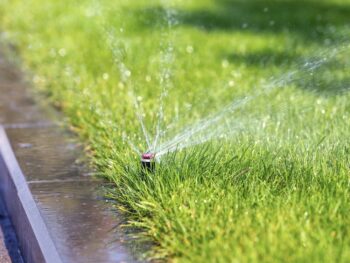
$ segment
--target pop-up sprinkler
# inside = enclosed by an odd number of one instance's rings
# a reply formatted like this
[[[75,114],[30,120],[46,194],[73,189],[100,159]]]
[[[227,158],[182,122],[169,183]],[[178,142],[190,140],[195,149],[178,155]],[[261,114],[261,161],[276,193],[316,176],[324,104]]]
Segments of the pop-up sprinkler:
[[[144,170],[151,172],[153,172],[155,168],[155,154],[153,153],[147,152],[141,155],[141,165]]]

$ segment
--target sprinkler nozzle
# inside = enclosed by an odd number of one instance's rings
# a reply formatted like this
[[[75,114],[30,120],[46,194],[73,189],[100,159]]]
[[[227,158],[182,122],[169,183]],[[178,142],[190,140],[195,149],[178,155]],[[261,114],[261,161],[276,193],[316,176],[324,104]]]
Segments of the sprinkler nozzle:
[[[141,155],[141,165],[144,170],[151,172],[153,172],[155,168],[155,154],[153,153],[148,152]]]

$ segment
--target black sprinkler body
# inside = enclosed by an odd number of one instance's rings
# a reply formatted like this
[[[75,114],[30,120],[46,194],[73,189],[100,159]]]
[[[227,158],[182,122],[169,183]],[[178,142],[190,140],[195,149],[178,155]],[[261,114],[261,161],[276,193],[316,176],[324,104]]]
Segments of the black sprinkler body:
[[[148,152],[141,155],[141,165],[143,170],[150,172],[154,172],[155,168],[155,154]]]

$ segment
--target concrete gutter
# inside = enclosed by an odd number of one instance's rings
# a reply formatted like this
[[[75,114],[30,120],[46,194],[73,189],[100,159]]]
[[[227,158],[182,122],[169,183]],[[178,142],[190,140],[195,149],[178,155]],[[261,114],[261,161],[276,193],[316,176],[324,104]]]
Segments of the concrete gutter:
[[[0,125],[0,193],[16,232],[21,252],[26,263],[62,263],[61,259],[47,229],[47,228],[30,191],[24,176],[17,161],[4,129]]]

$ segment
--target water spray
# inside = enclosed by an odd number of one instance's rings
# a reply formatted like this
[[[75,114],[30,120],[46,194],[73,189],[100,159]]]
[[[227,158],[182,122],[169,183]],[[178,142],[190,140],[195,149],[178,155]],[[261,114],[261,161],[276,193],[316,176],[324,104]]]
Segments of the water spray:
[[[262,82],[258,84],[261,89],[257,92],[252,93],[238,99],[236,99],[217,111],[191,124],[186,126],[175,133],[175,135],[168,133],[168,129],[161,130],[164,119],[163,106],[163,101],[168,93],[169,85],[167,84],[168,78],[166,77],[167,71],[165,70],[162,78],[161,86],[163,87],[160,99],[160,105],[154,138],[150,137],[143,119],[144,115],[134,92],[129,92],[133,99],[137,116],[141,126],[142,131],[146,140],[148,150],[143,155],[140,149],[126,136],[122,138],[128,142],[130,146],[141,158],[141,165],[144,172],[154,172],[156,164],[162,156],[192,146],[204,143],[210,140],[218,138],[225,138],[246,129],[248,125],[252,125],[252,119],[244,117],[238,121],[237,118],[231,121],[232,114],[257,98],[261,96],[266,95],[279,88],[287,86],[303,79],[307,76],[313,76],[315,72],[321,71],[323,66],[332,61],[336,55],[347,50],[350,46],[341,46],[337,48],[325,51],[319,57],[311,58],[305,63],[299,65],[297,69],[289,71],[278,77],[272,77],[266,83]]]
[[[153,172],[154,172],[155,168],[155,153],[148,152],[141,154],[141,166],[144,171]]]

